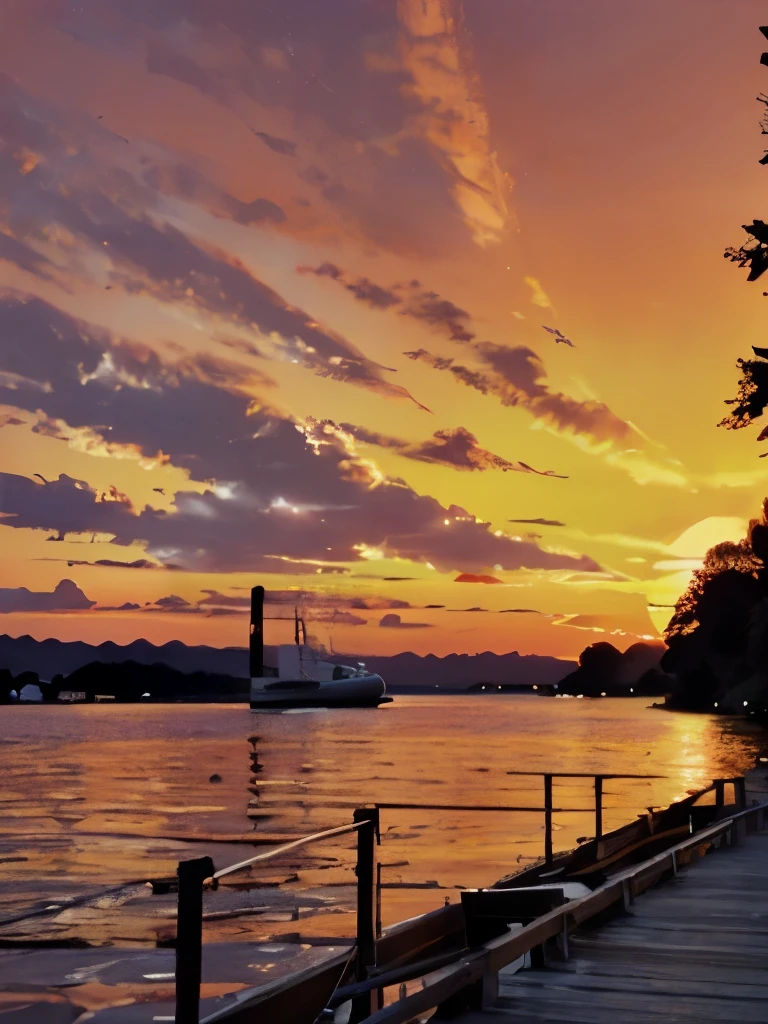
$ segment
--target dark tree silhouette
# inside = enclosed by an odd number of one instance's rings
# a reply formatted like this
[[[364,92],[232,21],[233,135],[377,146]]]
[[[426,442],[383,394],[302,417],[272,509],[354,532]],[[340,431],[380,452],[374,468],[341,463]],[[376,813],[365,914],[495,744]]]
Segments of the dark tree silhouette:
[[[728,429],[738,429],[746,427],[763,414],[768,404],[768,349],[752,347],[757,359],[738,359],[737,364],[741,372],[736,399],[726,400],[726,404],[736,407],[718,424]],[[742,226],[747,235],[747,240],[737,247],[727,247],[724,257],[742,268],[749,267],[748,281],[758,280],[768,269],[768,223],[756,218],[751,224]],[[756,98],[765,108],[760,121],[760,127],[762,135],[768,135],[768,95],[762,93]],[[759,162],[768,166],[768,150]],[[768,54],[761,55],[761,64],[768,65]],[[768,37],[768,27],[764,26],[759,29],[764,36]],[[768,431],[763,431],[757,440],[764,440],[768,435]]]
[[[673,702],[681,706],[712,709],[715,700],[735,711],[736,697],[729,702],[728,695],[750,680],[750,696],[761,700],[768,695],[768,662],[765,656],[768,651],[768,503],[767,499],[763,505],[762,519],[751,521],[747,537],[738,543],[726,542],[717,545],[708,551],[701,569],[695,571],[689,586],[676,605],[676,610],[664,634],[669,648],[662,661],[662,668],[677,678],[673,689]]]
[[[742,375],[738,383],[738,390],[736,399],[726,400],[726,404],[735,406],[731,413],[718,424],[728,429],[740,429],[748,426],[763,414],[768,403],[768,349],[752,348],[759,359],[737,359],[737,365],[741,371]],[[762,433],[759,439],[764,439]]]
[[[661,653],[659,645],[636,643],[622,653],[609,642],[602,641],[591,645],[584,649],[579,657],[579,667],[559,682],[558,688],[561,693],[573,695],[598,696],[660,695],[666,693],[667,681],[660,679],[657,668]]]
[[[671,700],[678,705],[712,710],[714,706],[733,711],[756,703],[759,709],[768,707],[768,500],[763,503],[762,518],[751,522],[747,537],[738,543],[720,543],[707,552],[702,568],[694,572],[689,586],[677,603],[675,613],[664,633],[669,648],[662,661],[662,668],[676,677]],[[718,425],[730,429],[744,429],[768,409],[768,348],[753,347],[754,357],[736,361],[741,373],[736,397],[725,402],[734,408]],[[768,223],[758,219],[743,227],[748,239],[740,246],[726,249],[725,258],[748,270],[748,281],[758,280],[768,269]],[[760,124],[762,134],[768,134],[768,94],[756,97],[765,109]],[[761,432],[757,440],[768,439],[768,427]],[[762,54],[761,64],[768,65],[768,54]],[[768,153],[758,162],[768,166]],[[759,29],[768,38],[768,26]]]
[[[748,235],[747,241],[737,248],[728,246],[723,256],[741,267],[749,266],[748,281],[754,281],[761,277],[768,267],[768,225],[761,220],[755,219],[751,225],[742,225],[743,229]]]
[[[59,676],[54,679],[57,691],[63,690],[84,693],[87,701],[93,701],[97,695],[111,695],[119,702],[138,702],[146,692],[154,700],[171,701],[203,699],[210,701],[215,699],[236,698],[245,699],[250,687],[248,680],[224,675],[201,672],[183,673],[160,663],[147,665],[132,661],[121,663],[111,663],[91,662],[75,670],[65,678]]]
[[[744,580],[756,580],[763,563],[755,557],[749,538],[736,543],[724,542],[713,547],[706,554],[702,568],[694,571],[690,584],[677,603],[675,612],[665,632],[667,642],[692,633],[701,623],[702,617],[706,617],[716,581],[727,577],[740,581],[734,585],[739,587]]]
[[[597,683],[605,681],[613,681],[618,672],[621,661],[621,652],[611,644],[607,642],[598,642],[587,647],[581,654],[579,658],[579,667],[592,676]]]

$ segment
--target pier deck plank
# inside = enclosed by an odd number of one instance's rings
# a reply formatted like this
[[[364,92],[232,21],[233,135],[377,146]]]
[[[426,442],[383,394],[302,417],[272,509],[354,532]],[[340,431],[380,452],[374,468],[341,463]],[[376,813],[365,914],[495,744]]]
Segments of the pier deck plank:
[[[499,997],[493,1007],[461,1016],[458,1024],[603,1024],[650,1022],[705,1024],[722,1021],[759,1022],[768,1021],[768,831],[749,835],[736,848],[714,854],[681,871],[674,879],[638,897],[627,913],[596,929],[582,929],[570,938],[570,959],[562,962],[550,961],[546,968],[513,972],[508,968],[500,973]]]

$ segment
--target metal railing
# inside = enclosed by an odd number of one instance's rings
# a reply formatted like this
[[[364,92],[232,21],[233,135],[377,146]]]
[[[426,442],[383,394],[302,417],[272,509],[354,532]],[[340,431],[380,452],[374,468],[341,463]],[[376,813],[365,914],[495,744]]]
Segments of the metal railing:
[[[178,902],[175,985],[176,1003],[175,1024],[199,1024],[202,964],[203,894],[205,887],[216,889],[220,879],[256,864],[262,863],[302,846],[357,832],[357,852],[355,872],[357,877],[356,950],[357,981],[364,981],[374,964],[379,914],[375,847],[379,840],[379,816],[376,807],[355,810],[352,823],[306,836],[232,865],[216,870],[212,858],[206,857],[180,862],[178,866]],[[352,1020],[362,1020],[381,1006],[377,993],[364,992],[354,1000]]]
[[[435,804],[402,802],[380,802],[371,807],[354,810],[352,822],[293,840],[244,860],[217,870],[210,856],[182,862],[178,865],[178,914],[176,952],[176,1024],[199,1024],[202,959],[203,893],[206,888],[217,888],[220,880],[234,873],[271,860],[305,845],[356,833],[356,891],[355,982],[340,992],[352,1001],[351,1024],[383,1011],[383,986],[396,983],[388,978],[390,974],[399,981],[418,976],[418,968],[406,954],[387,965],[377,964],[377,947],[381,947],[381,882],[375,847],[380,843],[380,810],[426,810],[476,812],[540,813],[545,816],[544,859],[546,866],[553,863],[552,814],[577,813],[594,813],[595,840],[603,838],[603,781],[614,779],[658,780],[665,776],[631,774],[562,772],[558,773],[507,772],[511,775],[543,778],[544,806]],[[592,780],[595,799],[592,808],[557,808],[553,807],[553,780],[563,778]],[[714,791],[716,814],[724,813],[726,784],[733,784],[736,805],[743,808],[746,804],[744,779],[717,779],[710,786],[689,797],[693,801]],[[423,961],[425,971],[457,957],[454,953]]]
[[[613,876],[590,894],[565,903],[540,916],[515,933],[509,932],[455,957],[453,965],[429,985],[373,1014],[366,1024],[405,1024],[417,1016],[441,1006],[455,1005],[459,1000],[469,1009],[478,1010],[492,1005],[498,996],[498,972],[524,955],[559,937],[563,940],[560,955],[568,958],[567,936],[581,924],[611,910],[626,908],[643,892],[664,878],[676,875],[681,866],[693,864],[708,850],[736,845],[751,832],[764,830],[768,816],[768,803],[761,803],[737,812],[660,853]]]
[[[544,785],[544,806],[474,805],[443,805],[416,803],[375,803],[378,809],[410,809],[493,812],[517,812],[540,813],[544,815],[544,857],[546,865],[551,865],[553,858],[553,814],[580,813],[594,813],[595,840],[599,841],[603,836],[603,780],[622,779],[649,780],[666,778],[665,776],[632,774],[559,772],[555,773],[508,771],[507,775],[542,778]],[[594,803],[592,807],[554,808],[553,803],[553,779],[592,779],[594,788]]]

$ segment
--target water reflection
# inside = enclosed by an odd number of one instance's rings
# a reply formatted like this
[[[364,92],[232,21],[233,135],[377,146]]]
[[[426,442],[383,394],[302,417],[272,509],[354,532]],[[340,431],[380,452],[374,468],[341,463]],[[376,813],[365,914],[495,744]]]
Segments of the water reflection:
[[[514,771],[648,774],[664,778],[605,781],[604,826],[607,832],[649,807],[665,805],[719,777],[739,774],[753,766],[759,742],[721,719],[650,710],[644,700],[556,701],[532,696],[489,697],[398,698],[394,704],[377,710],[341,710],[301,714],[252,714],[241,706],[94,705],[74,707],[17,707],[5,717],[2,756],[6,776],[1,808],[0,897],[3,913],[46,886],[110,884],[172,873],[179,858],[210,852],[219,867],[243,859],[249,849],[235,841],[252,836],[300,835],[349,821],[354,807],[377,802],[482,805],[542,806],[543,781],[509,774]],[[483,885],[542,855],[544,826],[540,814],[433,810],[383,811],[381,851],[385,923],[443,903],[459,886]],[[270,877],[299,875],[293,885],[343,909],[354,884],[352,840],[308,849],[269,869]],[[571,848],[579,837],[594,834],[592,813],[593,793],[590,780],[565,779],[555,781],[555,850]],[[348,920],[334,924],[326,913],[323,935],[349,925]]]

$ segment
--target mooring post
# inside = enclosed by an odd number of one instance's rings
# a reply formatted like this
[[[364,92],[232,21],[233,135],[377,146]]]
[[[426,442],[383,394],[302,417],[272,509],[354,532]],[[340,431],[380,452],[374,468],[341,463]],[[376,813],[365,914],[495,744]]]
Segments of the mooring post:
[[[602,839],[603,833],[603,777],[597,774],[594,778],[595,804],[595,841],[598,842]]]
[[[553,778],[552,774],[544,774],[544,799],[545,821],[545,864],[551,865],[553,858],[552,835],[553,784]]]
[[[359,981],[366,980],[368,968],[375,966],[376,951],[377,901],[376,845],[379,833],[379,808],[362,808],[354,811],[353,821],[362,824],[357,833],[357,862],[356,866],[357,886],[357,977]],[[381,994],[377,989],[353,999],[349,1024],[358,1024],[380,1008]]]
[[[215,868],[210,856],[197,859],[179,862],[177,873],[179,881],[178,896],[175,985],[176,989],[176,1001],[175,1024],[199,1024],[199,1009],[202,961],[202,935],[203,881],[213,876]]]

